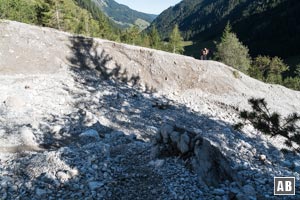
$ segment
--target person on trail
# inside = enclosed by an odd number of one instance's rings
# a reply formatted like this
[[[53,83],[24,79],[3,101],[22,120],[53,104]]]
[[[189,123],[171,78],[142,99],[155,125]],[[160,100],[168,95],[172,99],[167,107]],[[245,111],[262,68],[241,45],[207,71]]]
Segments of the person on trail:
[[[209,53],[209,49],[205,48],[201,50],[201,60],[207,60],[207,56]]]

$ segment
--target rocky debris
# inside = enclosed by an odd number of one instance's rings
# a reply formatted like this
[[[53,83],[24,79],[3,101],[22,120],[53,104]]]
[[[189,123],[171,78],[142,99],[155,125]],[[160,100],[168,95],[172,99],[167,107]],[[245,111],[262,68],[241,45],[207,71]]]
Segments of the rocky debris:
[[[296,188],[300,188],[299,155],[279,150],[284,147],[280,138],[271,138],[261,135],[249,125],[241,132],[234,131],[230,126],[237,122],[237,109],[247,108],[247,99],[252,96],[261,98],[265,97],[271,108],[285,115],[299,110],[300,93],[277,86],[262,83],[242,74],[242,79],[235,79],[232,75],[232,69],[220,63],[209,61],[200,61],[190,58],[148,49],[113,43],[105,40],[77,37],[51,29],[30,26],[14,22],[0,23],[0,73],[0,198],[9,200],[14,199],[149,199],[222,199],[276,199],[273,194],[273,176],[291,176],[296,178]],[[112,69],[121,73],[124,81],[133,75],[138,76],[135,81],[144,84],[144,90],[139,90],[139,86],[120,83],[117,76],[103,80],[98,71],[86,69],[86,62],[94,61],[93,65],[101,66],[102,72],[110,73]],[[22,145],[28,143],[45,147],[40,149]],[[295,199],[300,199],[300,194],[297,189]],[[154,146],[149,140],[155,137]],[[176,121],[176,125],[166,123]],[[151,93],[155,88],[158,93]]]
[[[161,127],[154,140],[152,150],[153,157],[168,156],[179,156],[185,159],[190,158],[194,171],[198,174],[200,181],[202,181],[209,186],[216,186],[222,183],[226,180],[234,181],[238,181],[238,177],[237,177],[235,172],[230,165],[230,163],[226,157],[222,154],[220,150],[216,147],[209,141],[205,139],[200,135],[194,132],[190,131],[178,126],[165,123]]]

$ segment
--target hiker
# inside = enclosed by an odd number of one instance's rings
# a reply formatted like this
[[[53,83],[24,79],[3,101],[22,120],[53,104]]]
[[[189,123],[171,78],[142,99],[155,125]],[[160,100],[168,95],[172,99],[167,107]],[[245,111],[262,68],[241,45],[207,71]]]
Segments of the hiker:
[[[209,53],[209,49],[205,48],[201,50],[201,60],[207,60],[207,56]]]

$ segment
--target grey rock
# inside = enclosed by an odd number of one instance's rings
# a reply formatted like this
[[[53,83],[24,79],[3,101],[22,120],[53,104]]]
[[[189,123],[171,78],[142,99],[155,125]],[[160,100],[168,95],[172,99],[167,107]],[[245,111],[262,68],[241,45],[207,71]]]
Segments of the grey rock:
[[[2,197],[0,198],[6,199],[8,195],[6,194],[8,193],[4,192],[2,193],[1,191],[2,195],[1,193]]]
[[[184,133],[184,134],[180,136],[180,141],[178,145],[177,143],[177,146],[181,153],[183,153],[183,154],[188,152],[190,149],[189,150],[189,145],[190,139],[187,133]]]
[[[37,194],[40,198],[41,197],[47,194],[47,191],[43,189],[37,188],[36,191],[36,196]]]
[[[83,138],[93,138],[97,140],[100,140],[100,137],[97,131],[93,129],[90,129],[80,134],[79,136]]]
[[[89,182],[88,185],[90,190],[92,191],[97,190],[97,189],[102,187],[104,184],[103,182],[93,181],[91,182]]]
[[[230,193],[231,192],[235,194],[237,194],[241,192],[239,188],[235,187],[231,187],[230,189]]]
[[[161,132],[157,132],[155,136],[154,144],[160,143],[162,141],[162,137],[160,133]]]
[[[160,130],[160,131],[163,141],[165,144],[168,143],[169,135],[173,132],[174,128],[172,125],[168,124],[163,124]]]
[[[223,196],[225,193],[226,192],[222,189],[214,189],[213,192],[213,194],[220,196]]]
[[[290,162],[291,161],[285,160],[282,162],[283,166],[290,168],[294,165]]]
[[[297,160],[293,161],[292,165],[294,170],[294,171],[299,172],[300,172],[300,160]]]
[[[149,165],[153,166],[157,168],[159,168],[163,166],[165,162],[164,160],[158,159],[160,160],[151,161],[150,160]]]
[[[274,150],[272,153],[272,155],[276,158],[280,159],[284,159],[284,155],[281,151],[277,150]]]
[[[217,200],[222,200],[222,197],[218,196],[215,196],[214,199]]]
[[[120,131],[113,131],[112,133],[111,131],[110,137],[115,139],[120,138],[125,136],[124,132]]]
[[[156,145],[152,147],[151,150],[150,157],[153,159],[157,158],[160,154],[160,149],[158,145]]]
[[[255,197],[256,196],[256,192],[253,186],[249,185],[244,185],[246,186],[243,186],[242,190],[246,196],[251,196]]]
[[[235,198],[237,200],[251,200],[244,194],[240,193],[236,195]]]
[[[173,131],[170,136],[171,140],[174,144],[178,144],[180,140],[180,133],[175,131]]]

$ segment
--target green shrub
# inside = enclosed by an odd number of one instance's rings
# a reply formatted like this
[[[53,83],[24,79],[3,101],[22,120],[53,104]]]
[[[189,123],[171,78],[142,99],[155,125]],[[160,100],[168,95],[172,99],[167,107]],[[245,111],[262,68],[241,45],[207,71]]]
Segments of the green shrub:
[[[240,73],[237,71],[233,71],[233,75],[236,79],[240,79],[241,77]]]

